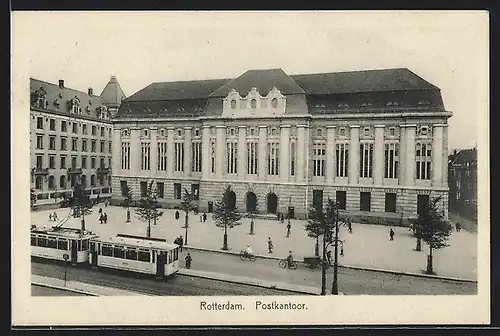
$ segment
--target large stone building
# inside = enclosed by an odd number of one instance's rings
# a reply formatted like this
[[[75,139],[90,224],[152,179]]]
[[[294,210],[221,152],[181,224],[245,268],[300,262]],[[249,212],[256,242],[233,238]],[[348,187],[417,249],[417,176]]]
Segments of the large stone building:
[[[439,89],[407,69],[394,69],[299,75],[288,75],[281,69],[249,70],[234,79],[223,79],[154,83],[124,100],[113,122],[113,198],[121,199],[120,191],[128,184],[136,199],[145,195],[148,181],[155,181],[160,202],[169,207],[179,204],[184,187],[195,194],[201,211],[210,211],[226,185],[232,185],[236,206],[245,212],[247,199],[256,197],[262,213],[291,212],[297,218],[304,218],[312,202],[326,202],[327,198],[332,198],[348,211],[374,218],[404,218],[416,216],[418,209],[434,196],[443,196],[443,208],[447,208],[448,191],[447,180],[447,120],[453,114],[445,110]]]
[[[56,200],[64,193],[70,192],[77,181],[81,181],[93,195],[102,194],[111,195],[111,176],[112,132],[111,113],[118,110],[119,105],[124,95],[116,79],[113,76],[100,96],[94,95],[92,87],[86,93],[65,87],[64,80],[59,80],[59,84],[53,84],[35,79],[30,79],[30,132],[31,184],[32,192],[39,200],[48,199]]]
[[[449,160],[448,164],[449,170],[449,208],[451,212],[459,214],[471,220],[477,220],[477,152],[476,147],[472,149],[464,149],[457,151],[455,150],[453,154],[449,156]]]

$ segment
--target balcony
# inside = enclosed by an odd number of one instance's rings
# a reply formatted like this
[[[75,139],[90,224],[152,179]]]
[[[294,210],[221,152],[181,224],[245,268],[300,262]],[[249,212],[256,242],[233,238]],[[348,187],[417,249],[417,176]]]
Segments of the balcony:
[[[68,174],[82,174],[82,168],[71,167],[67,169]]]
[[[97,170],[97,174],[102,175],[100,174],[105,175],[106,175],[110,173],[111,173],[111,168],[109,167],[98,167]]]
[[[38,168],[34,167],[32,171],[33,175],[48,175],[49,173],[49,168]]]

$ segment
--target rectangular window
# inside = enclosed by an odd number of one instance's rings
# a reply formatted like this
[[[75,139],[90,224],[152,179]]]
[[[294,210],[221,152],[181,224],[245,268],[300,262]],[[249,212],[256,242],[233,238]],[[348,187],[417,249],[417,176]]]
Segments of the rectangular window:
[[[361,143],[360,146],[360,159],[359,163],[360,175],[358,175],[362,178],[372,178],[373,155],[373,143]]]
[[[336,145],[336,176],[339,177],[348,177],[348,144],[346,143],[340,143]]]
[[[429,204],[429,195],[417,195],[417,215],[424,214],[424,213]]]
[[[98,167],[102,168],[105,168],[105,161],[104,157],[100,157],[100,166]]]
[[[425,143],[417,143],[416,148],[416,179],[428,180],[431,179],[431,161],[432,159],[431,144]]]
[[[336,191],[336,201],[339,205],[339,209],[345,210],[346,208],[346,191]]]
[[[114,246],[113,251],[113,257],[115,258],[119,258],[124,259],[125,255],[125,252],[123,247],[119,246]]]
[[[321,209],[323,208],[323,190],[313,190],[313,206],[318,207]]]
[[[120,181],[121,195],[122,196],[126,197],[127,195],[127,189],[128,189],[127,185],[127,181],[122,181],[124,180]]]
[[[66,169],[66,156],[61,155],[60,160],[60,168],[62,169]]]
[[[130,248],[129,246],[126,251],[126,259],[131,260],[138,260],[138,254],[136,249],[134,248]]]
[[[179,183],[174,183],[174,199],[181,199],[181,184]]]
[[[82,139],[82,152],[87,152],[87,141],[86,139]]]
[[[182,142],[176,142],[175,145],[175,163],[174,161],[175,167],[175,171],[178,172],[183,172],[184,170],[184,143]]]
[[[91,128],[91,133],[94,137],[96,134],[96,127],[94,124]]]
[[[237,174],[238,155],[237,148],[238,145],[237,142],[228,142],[226,145],[226,153],[227,169],[227,173],[230,174]]]
[[[108,143],[108,151],[111,155],[112,151],[112,143],[110,140]]]
[[[150,259],[151,254],[149,250],[143,250],[139,249],[138,256],[138,261],[146,262],[150,262],[151,258]]]
[[[57,239],[52,237],[50,237],[49,236],[48,241],[47,247],[50,248],[57,249]]]
[[[105,135],[105,128],[102,126],[101,125],[100,132],[101,137],[104,137]]]
[[[267,144],[267,155],[268,163],[267,161],[268,169],[268,175],[275,176],[279,175],[279,148],[280,144],[277,142],[272,142]]]
[[[81,166],[82,164],[82,169],[87,169],[87,156],[82,156],[82,162]]]
[[[325,176],[325,152],[326,144],[323,143],[313,144],[313,151],[312,156],[313,162],[313,176]]]
[[[49,128],[51,131],[55,131],[56,129],[56,123],[55,119],[50,119],[49,122]]]
[[[192,150],[191,169],[192,172],[201,172],[202,162],[202,143],[198,141],[199,142],[193,142]]]
[[[141,170],[150,170],[150,143],[148,142],[141,142]]]
[[[157,154],[157,170],[160,171],[167,171],[167,142],[165,141],[160,141],[159,143],[158,141]]]
[[[129,170],[130,168],[130,143],[128,142],[122,142],[121,147],[121,169],[125,170]]]
[[[49,168],[51,169],[55,169],[55,156],[51,155],[50,157],[49,155]]]
[[[82,124],[82,134],[86,134],[84,135],[88,134],[87,124],[86,126],[86,124]]]
[[[36,148],[39,149],[43,149],[43,137],[45,136],[41,135],[37,135],[37,141]]]
[[[77,127],[79,125],[75,122],[73,122],[72,125],[72,133],[75,133],[76,135],[77,131]]]
[[[211,141],[210,146],[210,169],[211,167],[210,171],[211,173],[215,173],[215,169],[216,153],[216,149],[215,151],[216,146],[215,141]]]
[[[193,200],[199,200],[199,184],[191,184],[191,191],[193,198]]]
[[[37,129],[41,129],[43,130],[44,128],[43,117],[37,117]]]
[[[61,132],[67,132],[67,122],[65,121],[61,121]]]
[[[105,141],[100,141],[100,152],[103,153],[105,152]]]
[[[54,136],[49,136],[49,150],[55,150],[56,148],[56,137]]]
[[[147,197],[148,195],[147,196],[148,187],[147,182],[142,181],[141,183],[140,181],[140,187],[141,197]]]
[[[60,250],[68,250],[68,241],[67,239],[59,238],[57,241],[57,248]]]
[[[291,142],[290,145],[290,175],[293,176],[295,175],[296,157],[296,146],[295,142]]]
[[[389,212],[394,213],[396,212],[396,193],[386,193],[385,196],[385,212]]]
[[[78,139],[76,138],[72,138],[72,149],[70,150],[74,151],[78,151]]]
[[[30,236],[31,238],[31,246],[36,246],[37,244],[37,242],[36,235],[32,235]]]
[[[67,139],[65,137],[61,137],[60,142],[61,140],[61,150],[62,150],[66,151],[67,149]]]
[[[76,156],[72,156],[71,159],[71,168],[75,169],[77,165],[77,158]]]
[[[91,141],[91,152],[96,152],[96,141],[97,140],[93,139]]]
[[[389,143],[385,144],[384,153],[385,166],[384,173],[385,178],[398,179],[399,159],[399,144],[395,143]]]
[[[360,211],[370,211],[371,203],[371,193],[369,192],[360,192]]]
[[[256,175],[258,172],[258,143],[253,141],[251,142],[247,142],[247,174]]]
[[[91,169],[95,169],[96,167],[96,159],[97,158],[93,157],[91,159]]]
[[[102,247],[102,253],[101,251],[102,256],[106,256],[111,257],[113,256],[113,250],[111,246],[109,245],[103,244]]]
[[[157,188],[158,198],[164,198],[164,183],[162,182],[157,182]]]
[[[40,168],[39,169],[43,168],[43,156],[39,155],[37,155],[36,158],[36,168]]]

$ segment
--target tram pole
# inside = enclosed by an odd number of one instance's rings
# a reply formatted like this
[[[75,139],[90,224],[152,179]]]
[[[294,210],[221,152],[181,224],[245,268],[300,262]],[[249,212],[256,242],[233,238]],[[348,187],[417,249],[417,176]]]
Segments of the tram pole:
[[[332,288],[332,294],[334,295],[338,295],[338,234],[339,226],[338,222],[339,212],[338,206],[337,205],[335,212],[335,235],[334,256],[334,270]]]

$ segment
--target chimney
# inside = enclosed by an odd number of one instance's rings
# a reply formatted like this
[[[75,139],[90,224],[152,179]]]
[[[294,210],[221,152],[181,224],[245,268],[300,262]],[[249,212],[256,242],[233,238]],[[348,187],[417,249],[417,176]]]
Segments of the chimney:
[[[64,88],[64,80],[60,79],[59,82],[59,88],[62,89]]]
[[[88,88],[88,94],[89,96],[93,96],[93,88]]]
[[[457,151],[458,150],[454,149],[453,154],[455,157],[457,155]]]

